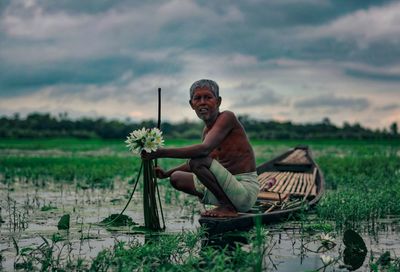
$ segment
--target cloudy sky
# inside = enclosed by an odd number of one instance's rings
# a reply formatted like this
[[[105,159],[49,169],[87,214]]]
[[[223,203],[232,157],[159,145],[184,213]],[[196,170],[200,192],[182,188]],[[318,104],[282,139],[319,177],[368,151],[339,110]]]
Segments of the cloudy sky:
[[[163,120],[175,121],[197,118],[188,105],[188,90],[192,82],[201,78],[211,78],[218,82],[223,100],[222,108],[261,119],[290,120],[297,123],[318,122],[327,116],[335,124],[342,125],[344,121],[352,123],[358,122],[370,128],[388,127],[392,122],[400,122],[400,1],[345,0],[290,0],[202,1],[180,0],[173,1],[91,0],[80,1],[64,0],[1,0],[0,5],[0,115],[10,116],[17,111],[23,116],[32,111],[57,113],[68,112],[70,117],[88,116],[138,120],[157,117],[157,87],[163,90]]]

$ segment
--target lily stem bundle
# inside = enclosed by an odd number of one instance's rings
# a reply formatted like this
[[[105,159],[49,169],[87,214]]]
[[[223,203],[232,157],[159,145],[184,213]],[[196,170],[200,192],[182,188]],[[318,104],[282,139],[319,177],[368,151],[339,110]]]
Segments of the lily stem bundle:
[[[143,199],[144,217],[145,227],[154,230],[161,230],[156,195],[156,182],[157,182],[154,171],[154,164],[153,160],[143,160],[143,165],[144,169],[143,176],[143,183],[144,187],[143,192]]]

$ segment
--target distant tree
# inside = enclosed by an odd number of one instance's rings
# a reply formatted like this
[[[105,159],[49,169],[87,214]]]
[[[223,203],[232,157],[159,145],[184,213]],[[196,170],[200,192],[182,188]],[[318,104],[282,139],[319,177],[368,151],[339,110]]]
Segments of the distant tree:
[[[398,126],[396,122],[393,122],[390,126],[390,131],[392,135],[398,135]]]
[[[25,138],[66,137],[89,138],[118,139],[124,139],[132,130],[144,127],[150,128],[156,126],[155,120],[144,120],[136,123],[130,122],[129,118],[124,121],[116,120],[107,120],[104,118],[93,119],[85,117],[75,120],[70,119],[67,113],[60,113],[57,117],[52,116],[48,113],[31,113],[26,118],[22,118],[17,114],[10,118],[0,116],[0,138]],[[296,124],[289,121],[283,122],[268,120],[253,119],[247,115],[240,115],[238,118],[246,130],[250,139],[333,139],[337,138],[360,139],[384,139],[395,138],[400,139],[397,122],[392,123],[389,128],[385,128],[381,131],[378,129],[373,130],[363,127],[358,123],[351,124],[348,122],[344,122],[341,128],[331,123],[330,119],[326,117],[319,123]],[[177,123],[164,122],[160,125],[164,135],[167,139],[180,138],[199,139],[204,125],[199,121],[190,121],[187,119]]]
[[[332,124],[329,118],[328,117],[324,117],[322,121],[322,124],[328,126]]]

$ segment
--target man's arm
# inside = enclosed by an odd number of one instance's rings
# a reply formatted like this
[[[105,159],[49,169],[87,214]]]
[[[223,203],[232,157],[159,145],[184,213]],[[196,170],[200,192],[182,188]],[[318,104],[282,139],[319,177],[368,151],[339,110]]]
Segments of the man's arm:
[[[191,172],[190,168],[187,163],[185,163],[183,164],[178,166],[167,171],[163,171],[161,170],[163,173],[164,174],[162,178],[170,177],[172,174],[173,173],[176,171]]]
[[[142,154],[142,158],[146,159],[165,158],[189,158],[204,157],[209,155],[224,139],[230,132],[233,128],[236,121],[236,117],[233,113],[229,111],[225,111],[218,117],[215,123],[205,136],[202,143],[189,146],[185,147],[175,148],[161,148],[154,152],[150,153],[146,153]]]

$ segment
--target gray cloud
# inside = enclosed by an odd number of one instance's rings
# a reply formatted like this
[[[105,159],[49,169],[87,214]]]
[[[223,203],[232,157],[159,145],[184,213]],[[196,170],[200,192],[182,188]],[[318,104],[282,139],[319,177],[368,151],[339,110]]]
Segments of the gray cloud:
[[[371,80],[400,82],[400,71],[396,73],[387,72],[383,71],[372,71],[356,69],[352,69],[348,68],[350,69],[345,69],[345,73],[350,76]]]
[[[300,100],[294,103],[295,108],[301,109],[308,108],[324,108],[329,110],[338,109],[346,109],[350,110],[361,111],[366,109],[370,106],[370,102],[365,98],[340,97],[330,94],[332,95],[321,95],[316,97],[312,97],[307,99]]]
[[[358,98],[364,89],[369,89],[369,96],[383,89],[395,97],[400,76],[400,33],[398,23],[400,8],[398,1],[366,1],[275,0],[265,1],[255,0],[234,2],[226,0],[216,1],[186,0],[156,1],[141,1],[119,0],[112,1],[28,0],[0,1],[0,96],[3,101],[2,107],[9,105],[22,109],[35,108],[35,102],[24,102],[41,95],[51,103],[60,99],[78,99],[93,107],[107,101],[134,101],[135,105],[151,105],[153,98],[153,90],[163,86],[167,94],[164,98],[167,104],[180,108],[187,107],[187,90],[193,80],[205,77],[215,78],[226,89],[233,91],[223,98],[242,110],[260,116],[271,116],[261,105],[272,105],[284,107],[286,112],[297,111],[304,106],[319,107],[333,111],[337,108],[359,111],[366,109],[376,109],[373,98]],[[319,97],[319,101],[304,98],[317,91],[326,92],[338,90],[335,95]],[[295,109],[286,101],[289,96],[296,97]],[[359,86],[364,83],[367,78],[373,84]],[[70,111],[81,112],[72,105]],[[4,108],[0,113],[9,110]]]
[[[232,107],[239,108],[257,107],[261,105],[281,105],[285,102],[285,98],[281,95],[277,94],[274,90],[260,84],[250,83],[246,83],[248,84],[243,84],[233,89],[233,92],[238,92],[239,94],[234,96],[234,101]]]
[[[385,112],[395,110],[400,108],[400,104],[392,103],[394,104],[387,104],[376,108],[376,110]]]

